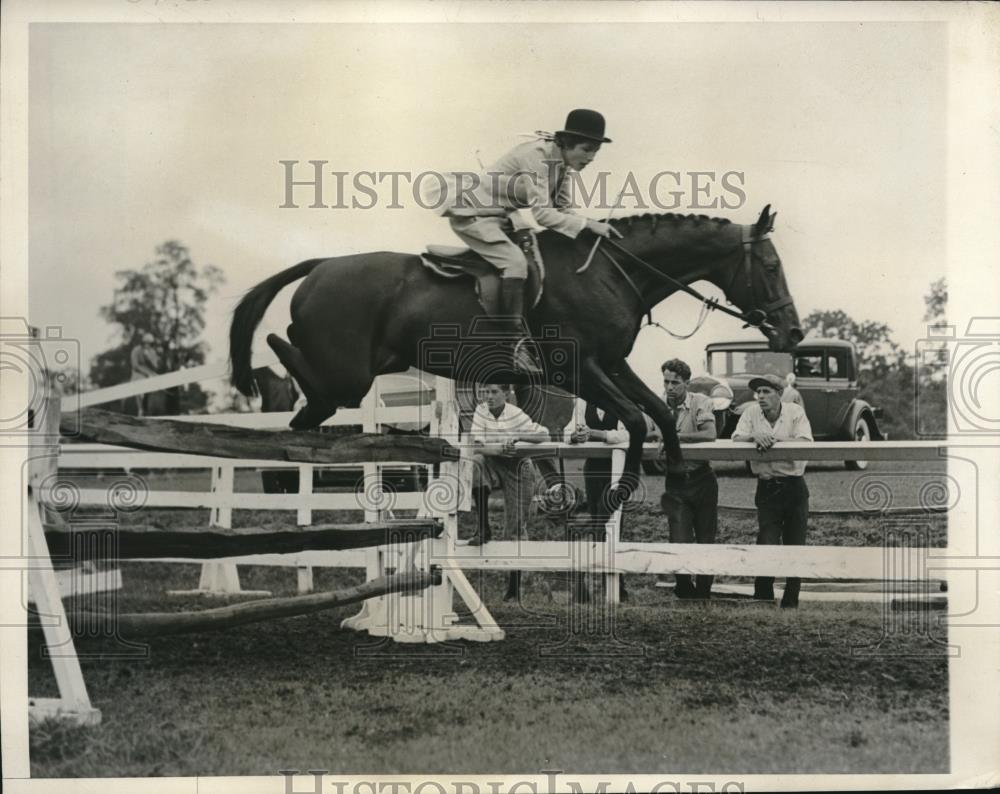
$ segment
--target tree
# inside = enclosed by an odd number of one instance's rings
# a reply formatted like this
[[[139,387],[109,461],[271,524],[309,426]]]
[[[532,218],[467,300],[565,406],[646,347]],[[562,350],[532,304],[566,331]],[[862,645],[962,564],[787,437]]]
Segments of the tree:
[[[917,428],[919,435],[927,437],[944,437],[947,433],[948,393],[948,348],[946,342],[927,341],[916,364],[916,402]],[[946,314],[948,294],[946,277],[942,277],[931,284],[928,293],[924,298],[925,308],[923,319],[929,323],[928,332],[933,333],[934,329],[940,329],[947,324]]]
[[[924,297],[925,307],[925,313],[923,319],[936,325],[942,325],[946,323],[946,309],[948,297],[947,281],[945,276],[931,283],[929,293]]]
[[[892,438],[902,439],[940,436],[946,432],[947,394],[946,369],[931,357],[926,361],[917,361],[891,339],[891,329],[887,324],[868,320],[856,321],[841,310],[818,310],[809,314],[802,323],[803,330],[823,337],[843,339],[854,343],[858,353],[859,397],[884,410],[880,428]],[[932,283],[925,298],[925,320],[937,325],[944,324],[947,299],[947,281],[943,278]]]
[[[119,270],[116,274],[117,284],[110,304],[100,308],[100,316],[119,327],[119,342],[115,347],[96,356],[91,363],[90,379],[97,388],[127,381],[130,376],[129,353],[147,331],[153,335],[162,373],[204,363],[207,346],[200,338],[205,326],[205,307],[208,299],[225,280],[223,272],[213,265],[195,266],[187,247],[174,240],[169,240],[155,248],[155,258],[140,269]],[[202,408],[207,400],[207,395],[196,384],[184,390],[172,389],[167,392],[167,413],[190,412]]]

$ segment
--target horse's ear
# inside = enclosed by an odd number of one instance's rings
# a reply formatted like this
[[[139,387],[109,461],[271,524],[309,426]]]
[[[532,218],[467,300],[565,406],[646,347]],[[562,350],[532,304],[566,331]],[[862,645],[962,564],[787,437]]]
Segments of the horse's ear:
[[[763,209],[754,227],[754,233],[758,236],[765,234],[773,228],[773,217],[770,212],[770,205],[768,204]]]

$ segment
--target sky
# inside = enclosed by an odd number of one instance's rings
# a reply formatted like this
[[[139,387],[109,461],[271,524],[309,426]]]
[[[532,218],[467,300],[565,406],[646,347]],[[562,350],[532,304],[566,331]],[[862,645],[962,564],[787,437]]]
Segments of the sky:
[[[59,325],[80,343],[84,362],[118,341],[97,308],[111,300],[117,270],[142,266],[162,241],[175,238],[188,246],[195,263],[220,266],[228,281],[208,306],[209,361],[223,359],[230,311],[243,292],[266,277],[303,259],[385,249],[416,252],[429,242],[456,244],[447,222],[403,194],[403,209],[389,209],[390,191],[382,186],[379,206],[369,210],[308,208],[310,190],[297,189],[299,209],[284,208],[284,159],[301,161],[326,160],[331,172],[469,170],[525,140],[518,133],[561,127],[568,109],[588,106],[604,113],[610,138],[583,179],[606,170],[613,195],[631,170],[643,186],[659,171],[741,171],[747,202],[736,209],[692,210],[690,190],[681,209],[752,223],[766,203],[778,212],[774,240],[801,317],[816,309],[841,309],[854,318],[887,322],[899,344],[910,349],[925,333],[923,297],[932,281],[946,274],[944,208],[947,134],[947,63],[945,26],[934,23],[670,23],[629,24],[211,25],[35,24],[31,29],[29,64],[29,315],[34,326]],[[681,356],[700,372],[706,343],[756,335],[718,313],[691,340],[675,341],[656,328],[642,331],[629,362],[648,383],[658,384],[661,361]],[[680,294],[657,306],[653,319],[681,334],[693,330],[700,306]],[[279,296],[265,320],[264,330],[284,331],[290,287]]]

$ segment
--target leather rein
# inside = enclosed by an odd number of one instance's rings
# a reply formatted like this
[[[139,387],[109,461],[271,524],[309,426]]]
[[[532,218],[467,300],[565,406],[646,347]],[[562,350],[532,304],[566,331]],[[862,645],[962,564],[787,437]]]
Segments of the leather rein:
[[[680,290],[699,300],[704,306],[706,311],[719,310],[745,322],[747,327],[751,326],[773,331],[774,327],[767,320],[769,313],[792,303],[793,298],[789,295],[758,307],[752,279],[752,244],[769,239],[769,231],[759,235],[754,233],[752,226],[742,225],[741,230],[741,244],[744,250],[742,266],[734,269],[733,275],[724,292],[728,295],[740,272],[744,273],[748,290],[755,308],[743,313],[719,304],[717,299],[707,298],[694,288],[662,272],[611,238],[604,238],[603,243],[613,247],[660,279],[670,282]],[[623,267],[603,246],[600,251],[612,264],[627,282],[640,301],[640,305],[645,304],[645,298]],[[652,325],[651,307],[646,310],[647,322]]]

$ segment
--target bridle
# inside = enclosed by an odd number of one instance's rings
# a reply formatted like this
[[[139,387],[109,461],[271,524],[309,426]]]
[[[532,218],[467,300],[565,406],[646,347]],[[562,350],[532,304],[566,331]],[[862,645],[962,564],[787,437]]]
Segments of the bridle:
[[[752,246],[756,243],[769,239],[770,230],[760,234],[754,233],[755,226],[741,225],[741,242],[744,252],[742,265],[734,270],[733,275],[724,291],[728,295],[741,272],[745,275],[747,288],[754,308],[743,312],[720,305],[717,299],[706,297],[692,287],[664,273],[611,238],[603,238],[603,244],[609,245],[641,266],[658,278],[671,283],[679,289],[700,301],[707,311],[717,310],[743,321],[746,327],[756,327],[764,331],[776,331],[775,327],[767,319],[771,312],[793,303],[792,297],[787,295],[758,307],[752,276]],[[619,262],[607,251],[606,247],[602,247],[601,251],[624,278],[639,299],[641,305],[645,304],[646,298]],[[646,312],[648,324],[653,324],[650,307]]]

